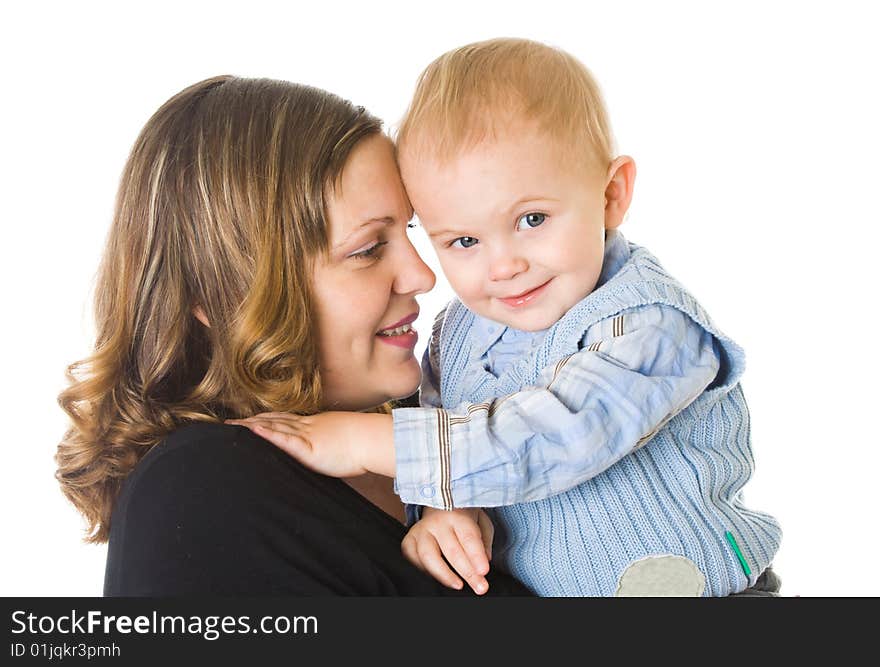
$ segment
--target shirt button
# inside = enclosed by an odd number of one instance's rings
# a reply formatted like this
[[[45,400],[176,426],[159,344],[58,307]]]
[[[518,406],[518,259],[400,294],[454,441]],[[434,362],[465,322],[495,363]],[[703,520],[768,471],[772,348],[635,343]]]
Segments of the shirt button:
[[[493,333],[495,332],[495,328],[490,326],[487,330],[488,330],[489,333]]]
[[[435,493],[435,489],[432,485],[422,486],[421,492],[422,496],[428,498],[433,497]]]

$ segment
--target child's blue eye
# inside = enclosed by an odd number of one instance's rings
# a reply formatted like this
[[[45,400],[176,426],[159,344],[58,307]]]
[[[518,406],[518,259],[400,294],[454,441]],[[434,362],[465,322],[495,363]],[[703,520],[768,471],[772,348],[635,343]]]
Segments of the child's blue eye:
[[[469,248],[475,245],[479,242],[477,238],[471,237],[466,236],[464,237],[460,237],[456,239],[450,243],[450,247],[454,247]]]
[[[545,222],[547,216],[542,213],[528,213],[520,217],[517,222],[517,232],[526,229],[538,227]]]
[[[378,242],[360,252],[352,253],[349,257],[357,259],[368,259],[381,257],[380,251],[383,246],[387,245],[388,241],[381,241],[383,242]]]

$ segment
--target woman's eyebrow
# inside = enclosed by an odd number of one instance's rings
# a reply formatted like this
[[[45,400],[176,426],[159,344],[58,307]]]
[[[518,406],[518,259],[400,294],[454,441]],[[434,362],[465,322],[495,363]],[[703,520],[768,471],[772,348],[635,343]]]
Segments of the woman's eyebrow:
[[[392,216],[382,216],[384,217],[369,218],[350,231],[342,240],[333,246],[334,250],[346,244],[349,240],[363,229],[376,224],[382,224],[384,225],[393,224],[395,220]]]

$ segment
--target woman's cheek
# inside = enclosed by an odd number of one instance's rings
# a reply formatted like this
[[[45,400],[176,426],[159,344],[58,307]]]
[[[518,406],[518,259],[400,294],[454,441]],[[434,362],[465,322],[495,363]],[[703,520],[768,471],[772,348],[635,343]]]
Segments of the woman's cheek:
[[[349,286],[344,298],[345,315],[349,322],[348,327],[353,337],[370,349],[375,341],[375,334],[383,325],[388,324],[389,306],[391,295],[392,281],[388,280],[384,272],[361,275],[356,284]]]

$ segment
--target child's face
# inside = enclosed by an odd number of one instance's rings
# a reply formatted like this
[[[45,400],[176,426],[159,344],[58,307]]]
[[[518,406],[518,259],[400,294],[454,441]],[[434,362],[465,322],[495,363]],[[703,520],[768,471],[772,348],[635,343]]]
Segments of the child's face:
[[[595,288],[603,264],[605,225],[605,185],[602,174],[566,159],[553,141],[538,132],[525,130],[485,142],[443,164],[403,152],[400,158],[403,179],[416,213],[430,237],[446,277],[463,303],[475,313],[516,329],[531,331],[546,329]]]

